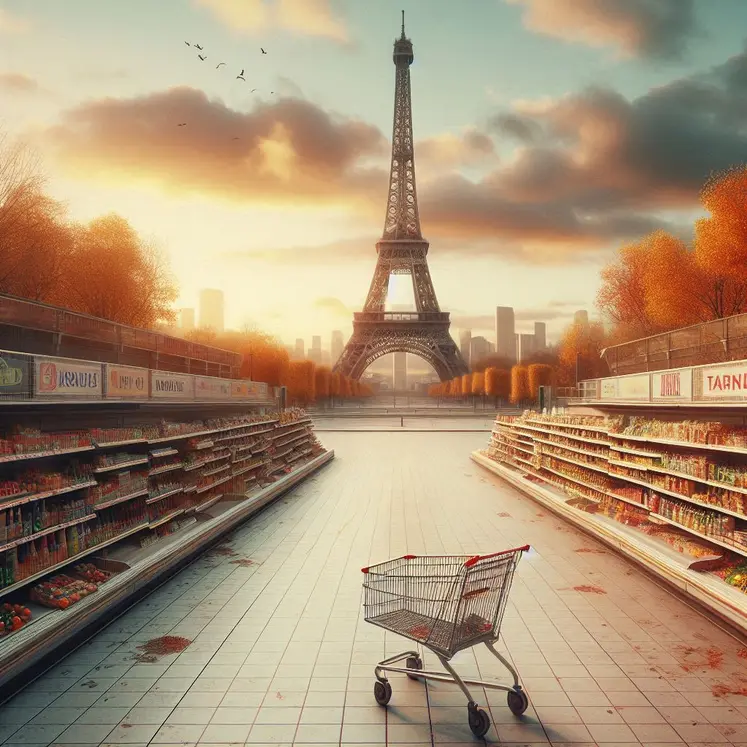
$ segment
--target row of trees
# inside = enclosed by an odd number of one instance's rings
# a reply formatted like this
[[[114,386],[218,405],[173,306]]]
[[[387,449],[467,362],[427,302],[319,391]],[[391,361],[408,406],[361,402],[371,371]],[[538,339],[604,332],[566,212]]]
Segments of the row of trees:
[[[485,397],[493,399],[495,404],[508,402],[519,405],[537,401],[540,387],[555,383],[555,372],[552,365],[538,363],[529,365],[514,365],[510,369],[493,367],[488,367],[482,371],[476,371],[430,387],[429,395],[433,397],[472,400]]]
[[[265,382],[272,386],[286,386],[290,403],[305,406],[314,402],[331,406],[339,400],[366,398],[373,395],[373,391],[368,385],[334,372],[328,366],[318,366],[311,360],[291,361],[287,350],[277,339],[262,331],[247,327],[240,331],[228,331],[219,334],[210,329],[195,330],[186,335],[191,340],[239,353],[242,357],[240,377],[259,382]]]
[[[177,297],[177,287],[163,254],[153,241],[143,239],[123,217],[113,214],[82,223],[69,220],[63,204],[51,198],[45,191],[45,183],[38,161],[29,150],[0,133],[0,292],[48,303],[133,326],[151,328],[160,323],[173,321],[174,313],[172,306]]]

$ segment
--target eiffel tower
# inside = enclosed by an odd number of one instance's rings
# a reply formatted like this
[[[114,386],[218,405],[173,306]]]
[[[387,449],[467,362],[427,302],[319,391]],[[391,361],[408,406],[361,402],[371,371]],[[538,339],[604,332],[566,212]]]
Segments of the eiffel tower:
[[[377,263],[363,311],[354,313],[353,332],[333,370],[358,380],[369,365],[380,357],[393,352],[406,352],[419,356],[433,367],[443,382],[463,374],[469,370],[449,332],[450,322],[449,313],[440,310],[427,264],[428,242],[422,237],[417,200],[414,158],[410,73],[409,68],[414,59],[412,41],[405,36],[404,15],[403,10],[401,37],[394,42],[393,60],[396,68],[394,113],[391,165],[385,223],[382,238],[376,243]],[[385,312],[390,275],[394,275],[411,275],[416,312]]]

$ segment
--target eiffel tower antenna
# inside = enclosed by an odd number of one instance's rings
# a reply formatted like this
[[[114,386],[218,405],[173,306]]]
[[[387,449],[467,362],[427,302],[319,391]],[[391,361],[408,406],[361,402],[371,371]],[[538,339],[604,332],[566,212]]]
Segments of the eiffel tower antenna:
[[[391,164],[384,228],[381,239],[376,243],[377,261],[367,298],[362,312],[354,314],[353,333],[333,369],[357,380],[374,360],[391,352],[408,352],[423,358],[435,369],[442,381],[467,373],[468,368],[449,333],[449,313],[440,310],[427,263],[428,243],[421,234],[416,185],[410,70],[414,57],[412,42],[406,37],[403,12],[400,38],[394,41],[395,88]],[[390,277],[394,274],[411,276],[416,312],[385,312]]]

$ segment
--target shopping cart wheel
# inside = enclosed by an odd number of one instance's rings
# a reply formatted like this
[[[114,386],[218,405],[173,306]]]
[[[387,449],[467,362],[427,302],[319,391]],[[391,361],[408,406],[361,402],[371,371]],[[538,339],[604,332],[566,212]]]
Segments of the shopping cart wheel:
[[[389,702],[392,696],[392,689],[391,684],[387,681],[383,682],[377,681],[374,686],[374,696],[377,703],[382,706],[386,706]]]
[[[468,707],[468,717],[470,729],[476,737],[482,737],[487,733],[490,728],[491,724],[490,718],[486,712],[480,709],[475,704],[470,704]]]
[[[519,689],[517,690],[509,691],[507,697],[507,701],[509,709],[514,715],[519,716],[523,714],[527,709],[529,704],[528,699],[523,690]]]
[[[406,661],[406,666],[408,669],[419,670],[423,670],[423,660],[419,657],[409,657]],[[416,675],[410,674],[406,676],[412,680],[417,680],[419,679]]]

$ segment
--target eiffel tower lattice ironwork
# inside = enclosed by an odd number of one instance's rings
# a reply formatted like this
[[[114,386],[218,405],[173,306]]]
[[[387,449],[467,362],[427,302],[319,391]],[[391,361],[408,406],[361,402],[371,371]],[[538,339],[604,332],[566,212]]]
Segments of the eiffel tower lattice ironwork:
[[[413,353],[431,364],[443,382],[463,374],[469,370],[449,332],[450,322],[449,313],[440,310],[427,263],[429,243],[422,237],[417,200],[414,157],[410,73],[409,68],[414,59],[412,43],[405,35],[403,10],[401,37],[394,42],[393,60],[396,68],[394,114],[390,176],[385,223],[382,237],[377,243],[377,263],[363,311],[354,313],[353,332],[333,370],[358,380],[369,365],[379,357],[394,352]],[[394,275],[411,275],[416,312],[385,312],[390,275]]]

